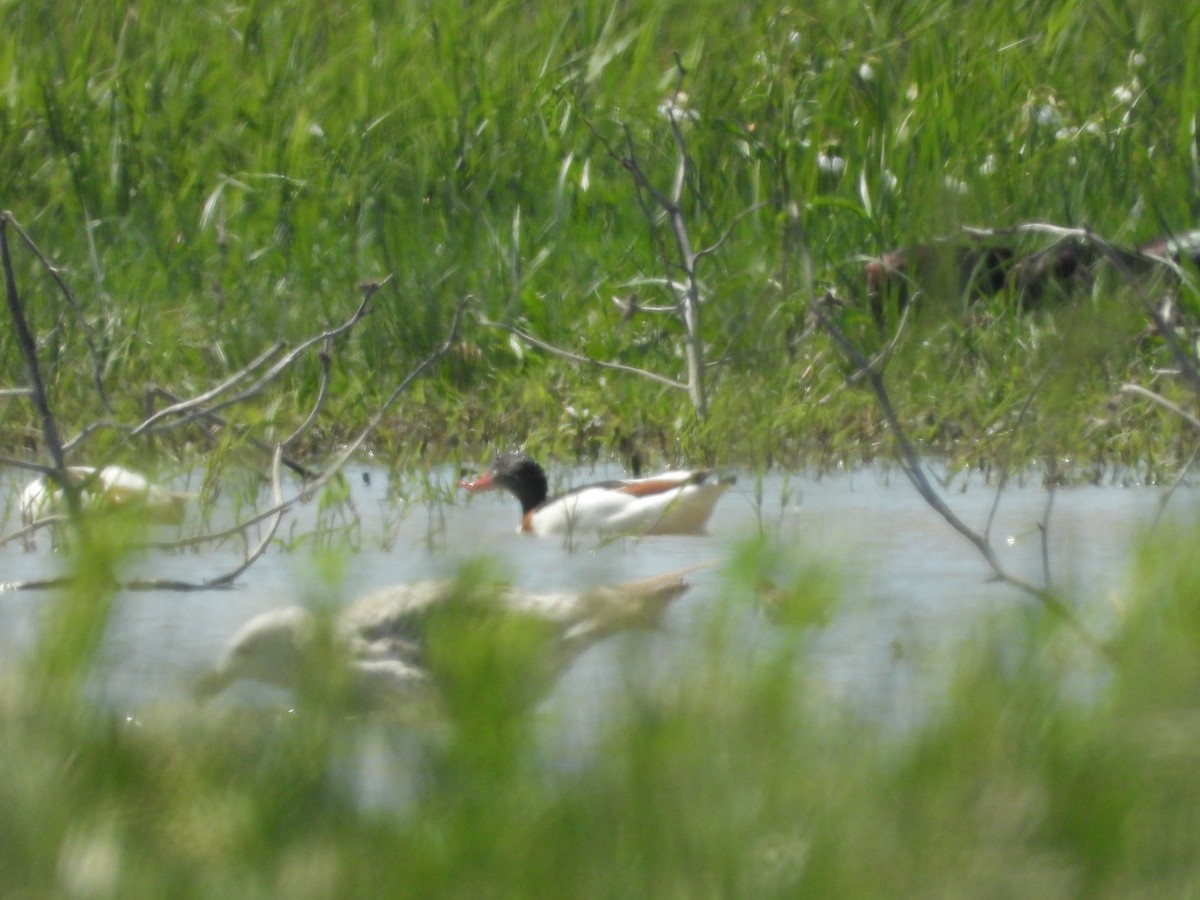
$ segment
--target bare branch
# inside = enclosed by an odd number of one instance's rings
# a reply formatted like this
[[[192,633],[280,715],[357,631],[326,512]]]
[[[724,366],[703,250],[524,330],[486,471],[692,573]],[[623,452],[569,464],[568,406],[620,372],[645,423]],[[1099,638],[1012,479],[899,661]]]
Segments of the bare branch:
[[[42,517],[18,530],[0,537],[0,547],[16,540],[26,538],[34,534],[38,531],[52,525],[69,523],[71,519],[66,515],[51,515]]]
[[[818,301],[816,312],[818,321],[855,366],[866,376],[891,432],[899,454],[901,467],[924,501],[956,531],[974,546],[992,570],[997,580],[1014,587],[1035,598],[1064,621],[1091,646],[1100,646],[1071,611],[1047,589],[1037,587],[1007,572],[987,539],[972,529],[949,508],[929,482],[919,457],[909,440],[892,406],[887,390],[879,374],[826,313]]]
[[[246,427],[230,423],[226,418],[210,411],[205,411],[200,418],[221,428],[232,428],[238,434],[242,434],[247,431]],[[313,471],[290,455],[284,454],[282,464],[305,479],[315,477]],[[173,403],[181,402],[181,398],[164,388],[157,387],[152,389],[153,394],[160,396]],[[247,439],[257,448],[268,453],[274,452],[267,442],[252,435],[248,435]],[[323,365],[323,377],[321,391],[318,401],[323,400],[328,374],[328,367]],[[294,439],[295,435],[283,443],[285,447]]]
[[[171,542],[149,543],[144,546],[155,548],[180,548],[227,537],[244,531],[251,526],[267,519],[274,520],[267,535],[241,565],[233,571],[199,583],[164,580],[135,580],[120,585],[123,590],[168,590],[189,591],[227,588],[260,557],[273,537],[283,514],[300,502],[305,502],[337,475],[348,460],[375,430],[398,398],[404,393],[415,379],[421,376],[449,351],[456,337],[463,313],[471,298],[466,298],[456,307],[446,336],[442,343],[404,378],[356,438],[345,447],[321,475],[290,499],[283,499],[279,478],[279,466],[282,459],[282,447],[276,449],[272,470],[273,502],[271,507],[219,534],[207,535]],[[56,588],[68,584],[69,578],[52,579],[0,584],[0,590],[30,590]]]
[[[330,352],[326,349],[319,352],[318,357],[321,367],[321,374],[317,397],[307,418],[291,435],[282,442],[281,447],[289,447],[299,439],[314,423],[327,397],[330,379],[331,359]],[[305,476],[309,477],[306,469]]]
[[[254,371],[263,365],[285,348],[286,343],[281,340],[275,342],[244,367],[230,376],[224,381],[200,395],[185,401],[181,401],[152,414],[131,431],[132,436],[151,429],[157,422],[170,416],[191,411],[214,399],[250,377]]]
[[[1163,339],[1186,382],[1193,391],[1200,394],[1200,374],[1192,357],[1181,345],[1176,335],[1175,331],[1163,316],[1160,310],[1154,303],[1148,301],[1144,304],[1147,313],[1154,325],[1155,329]]]
[[[52,264],[28,234],[12,216],[11,212],[7,212],[8,220],[25,245],[37,258],[45,270],[56,284],[74,313],[92,361],[93,381],[102,404],[110,415],[113,411],[103,381],[103,363],[92,338],[91,332],[80,304],[63,278],[59,269]],[[89,228],[88,237],[91,246],[91,234]],[[94,246],[92,250],[94,256]]]
[[[1048,585],[1052,583],[1051,574],[1049,539],[1049,523],[1056,493],[1056,477],[1052,467],[1048,479],[1046,504],[1042,521],[1038,523],[1042,557],[1044,583]]]
[[[280,477],[280,467],[282,456],[282,446],[277,446],[273,457],[271,473],[272,495],[277,512],[274,516],[268,529],[256,548],[248,555],[241,565],[226,573],[204,581],[201,586],[206,589],[231,585],[237,578],[251,567],[265,552],[276,533],[283,516],[289,507],[284,505]]]
[[[714,253],[726,242],[741,221],[767,205],[764,201],[753,204],[735,215],[728,226],[712,244],[696,252],[694,259],[698,260]]]
[[[65,453],[71,453],[88,438],[95,433],[105,430],[112,430],[123,431],[127,430],[127,426],[123,426],[110,420],[106,419],[86,424],[78,434],[63,443],[63,449]]]
[[[50,407],[37,355],[36,343],[21,305],[10,253],[7,230],[13,220],[9,211],[0,212],[0,259],[3,265],[7,303],[10,315],[31,384],[32,398],[41,420],[43,436],[52,460],[54,471],[50,473],[62,488],[72,513],[78,513],[80,506],[79,492],[67,476],[65,458],[57,424]]]
[[[1200,431],[1200,419],[1185,410],[1173,402],[1153,391],[1136,384],[1126,383],[1119,388],[1119,392],[1142,397],[1171,412],[1182,419],[1196,430]]]
[[[637,160],[633,137],[627,124],[624,129],[626,152],[621,152],[588,121],[588,126],[610,156],[628,172],[633,180],[638,202],[650,226],[650,237],[667,272],[676,269],[684,273],[677,313],[684,326],[684,347],[687,370],[686,388],[698,416],[704,419],[708,407],[704,378],[705,369],[704,348],[700,333],[700,316],[701,294],[696,271],[697,255],[694,251],[682,208],[688,162],[686,143],[673,102],[680,97],[680,88],[686,72],[677,59],[679,78],[671,103],[666,112],[676,150],[676,165],[669,195],[655,187]],[[666,218],[675,242],[675,254],[669,253],[659,233],[657,216],[654,207],[658,208]]]
[[[1162,518],[1171,499],[1200,455],[1200,443],[1198,443],[1186,463],[1182,466],[1169,486],[1160,497],[1158,507],[1152,525],[1157,525]]]
[[[1039,378],[1028,394],[1017,416],[1012,429],[1012,437],[1009,443],[1010,447],[1026,415],[1031,408],[1034,399],[1040,391],[1042,386],[1049,375],[1049,371],[1045,371]],[[991,531],[1000,503],[1002,495],[1009,479],[1007,465],[1001,473],[991,508],[988,515],[983,533],[985,540],[990,540]]]
[[[855,371],[834,387],[817,402],[818,405],[825,403],[831,398],[850,387],[859,384],[865,376],[867,371],[882,371],[891,357],[905,329],[913,305],[909,304],[902,310],[900,320],[893,335],[886,345],[868,361],[866,367],[856,367]],[[805,338],[815,327],[823,327],[818,316],[814,320],[814,324],[807,327],[801,339]]]
[[[282,501],[231,528],[220,532],[174,542],[149,545],[157,548],[174,549],[201,543],[225,539],[298,503],[309,500],[319,490],[335,477],[347,461],[376,429],[390,408],[413,381],[431,368],[452,346],[457,334],[463,312],[472,298],[467,297],[456,308],[446,337],[440,345],[405,377],[356,438],[350,442],[325,470],[291,499]]]
[[[588,365],[637,375],[675,389],[687,390],[687,385],[650,371],[624,364],[600,360],[572,353],[547,343],[513,326],[504,323],[491,321],[482,316],[477,319],[481,325],[502,330],[514,335],[534,347],[551,354],[580,365]]]
[[[197,408],[242,379],[240,375],[201,396],[158,412],[139,425],[131,433],[131,437],[146,432],[157,432],[188,424],[207,414],[244,401],[256,395],[299,357],[314,345],[338,337],[351,329],[367,314],[370,301],[380,288],[392,280],[392,274],[382,280],[363,285],[363,299],[351,317],[340,325],[302,341],[297,347],[280,359],[252,385],[240,394],[197,413]],[[167,416],[185,414],[181,419],[168,425],[157,425],[159,421]]]
[[[473,299],[469,296],[462,299],[456,307],[446,336],[441,344],[403,379],[356,438],[347,445],[327,470],[315,481],[306,487],[301,496],[305,498],[311,498],[317,490],[333,478],[345,463],[361,446],[376,429],[397,399],[405,392],[413,381],[424,374],[450,350],[456,338],[463,313]]]
[[[24,470],[48,477],[54,477],[55,472],[57,471],[54,467],[16,458],[5,456],[0,456],[0,465]]]

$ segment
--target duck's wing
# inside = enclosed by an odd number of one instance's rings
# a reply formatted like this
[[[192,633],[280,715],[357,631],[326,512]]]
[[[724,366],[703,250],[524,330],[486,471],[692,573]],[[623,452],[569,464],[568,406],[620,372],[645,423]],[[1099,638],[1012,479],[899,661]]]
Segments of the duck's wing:
[[[608,533],[612,531],[612,522],[621,520],[636,497],[606,484],[585,486],[550,500],[527,515],[521,529],[545,536],[553,536],[592,533]]]
[[[612,511],[597,530],[604,534],[653,535],[703,535],[716,503],[733,482],[719,479],[707,473],[692,473],[688,479],[649,479],[631,483],[614,494],[625,499],[621,503],[612,503]]]
[[[348,639],[373,644],[382,641],[400,641],[414,645],[420,640],[422,619],[431,611],[451,598],[456,590],[456,582],[452,579],[433,579],[400,583],[378,589],[356,600],[340,611],[338,618],[339,628]]]
[[[732,480],[709,480],[701,482],[688,483],[669,493],[637,498],[640,502],[630,508],[629,515],[636,516],[642,534],[704,535],[707,531],[707,525],[717,502],[732,484]]]

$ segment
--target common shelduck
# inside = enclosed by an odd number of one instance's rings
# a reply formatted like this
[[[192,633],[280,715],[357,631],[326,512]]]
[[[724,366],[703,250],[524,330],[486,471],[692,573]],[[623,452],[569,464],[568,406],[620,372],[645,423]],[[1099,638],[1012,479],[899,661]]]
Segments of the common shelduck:
[[[73,485],[80,489],[82,506],[89,510],[129,508],[144,512],[150,520],[159,523],[176,523],[182,520],[186,507],[188,495],[168,490],[153,483],[140,473],[117,465],[109,465],[98,470],[88,466],[72,466],[67,468],[67,475]],[[43,516],[66,511],[67,506],[65,495],[60,485],[48,475],[42,475],[26,484],[20,494],[20,511],[24,522],[31,523]]]
[[[319,665],[328,664],[331,648],[346,662],[351,702],[366,707],[410,708],[413,703],[435,701],[439,687],[430,672],[426,631],[439,614],[455,608],[477,614],[471,621],[482,621],[485,612],[526,618],[547,628],[550,675],[556,674],[582,650],[611,633],[642,625],[652,625],[670,602],[687,590],[686,570],[643,580],[573,592],[530,593],[505,585],[470,585],[451,579],[398,584],[371,593],[343,608],[333,617],[322,656],[318,619],[302,606],[288,606],[268,611],[251,618],[234,634],[216,667],[196,682],[196,699],[205,700],[244,678],[292,690]]]
[[[460,481],[459,486],[473,493],[502,488],[516,496],[522,507],[521,532],[545,536],[568,536],[580,533],[595,533],[601,535],[703,535],[717,499],[732,485],[732,480],[708,469],[669,471],[652,476],[625,480],[613,480],[581,486],[549,499],[547,477],[541,466],[524,452],[507,452],[499,455],[488,469],[474,479]]]

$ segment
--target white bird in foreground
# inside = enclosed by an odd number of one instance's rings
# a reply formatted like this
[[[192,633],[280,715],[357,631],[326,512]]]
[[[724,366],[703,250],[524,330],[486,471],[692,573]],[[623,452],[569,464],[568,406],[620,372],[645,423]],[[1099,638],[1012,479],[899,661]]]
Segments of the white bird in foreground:
[[[322,644],[321,620],[301,606],[288,606],[256,615],[236,631],[217,666],[196,684],[197,699],[208,699],[243,678],[293,690],[306,678],[321,677],[312,667],[329,663],[331,648],[346,664],[352,703],[370,708],[437,701],[438,687],[429,668],[429,634],[433,621],[447,624],[437,635],[449,644],[491,614],[493,625],[508,617],[529,621],[546,629],[551,672],[555,674],[584,649],[604,637],[624,629],[653,624],[667,605],[688,589],[683,571],[613,586],[600,586],[577,592],[533,593],[502,585],[471,586],[453,579],[420,581],[382,588],[337,611],[329,622],[330,631]],[[503,635],[500,628],[485,633],[484,640]]]
[[[82,508],[90,510],[125,508],[142,510],[154,523],[171,524],[181,521],[185,512],[188,495],[168,490],[151,482],[141,473],[115,465],[108,465],[99,470],[88,466],[72,466],[67,468],[67,475],[73,485],[80,489]],[[46,515],[65,512],[67,508],[66,496],[61,486],[48,475],[42,475],[26,484],[21,492],[19,502],[22,519],[27,525]]]
[[[549,498],[547,477],[541,466],[523,451],[500,454],[487,470],[474,479],[460,481],[459,487],[475,493],[502,488],[513,494],[522,504],[521,532],[545,536],[593,533],[601,535],[703,535],[716,503],[733,482],[709,469],[669,471],[643,478],[614,480],[581,486],[554,498]]]

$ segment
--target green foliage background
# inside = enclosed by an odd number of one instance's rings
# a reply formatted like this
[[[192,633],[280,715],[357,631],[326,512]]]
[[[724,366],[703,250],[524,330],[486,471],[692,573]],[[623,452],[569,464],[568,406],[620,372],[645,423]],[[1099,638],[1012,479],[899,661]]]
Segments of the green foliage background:
[[[646,315],[625,323],[610,299],[636,278],[668,275],[628,174],[606,147],[633,153],[656,183],[667,182],[676,162],[663,106],[678,85],[690,163],[686,215],[697,246],[721,245],[702,265],[714,409],[698,422],[680,391],[518,349],[503,332],[476,326],[385,425],[376,446],[402,461],[519,442],[563,458],[621,452],[764,466],[864,460],[886,451],[878,410],[834,348],[805,320],[809,298],[830,286],[846,301],[841,324],[869,351],[883,343],[861,301],[861,257],[971,224],[1001,226],[1036,219],[1083,226],[1128,245],[1199,223],[1200,6],[1160,0],[740,4],[707,0],[553,4],[446,2],[0,2],[0,201],[62,271],[84,308],[78,319],[28,250],[15,244],[18,280],[62,425],[73,433],[99,417],[85,337],[94,338],[119,419],[137,421],[148,385],[192,393],[237,370],[277,338],[295,341],[349,315],[357,282],[395,273],[365,325],[337,349],[335,390],[311,449],[321,451],[356,429],[440,338],[458,299],[573,351],[681,376],[678,325]],[[538,745],[539,713],[500,695],[537,649],[494,633],[444,652],[451,693],[494,692],[424,735],[347,715],[335,688],[298,698],[298,712],[155,710],[125,721],[89,701],[87,684],[124,548],[83,534],[75,564],[87,576],[48,603],[40,641],[0,686],[0,893],[11,896],[1087,896],[1187,896],[1197,885],[1197,534],[1158,534],[1096,650],[1028,611],[985,627],[954,662],[943,701],[902,735],[821,700],[804,665],[806,644],[838,594],[835,578],[802,566],[782,593],[790,639],[749,659],[715,623],[707,651],[669,697],[633,689],[617,706],[593,761],[564,771],[546,765]],[[1173,471],[1195,442],[1181,420],[1115,394],[1129,380],[1190,405],[1140,310],[1153,288],[1103,279],[1091,294],[1025,315],[1003,297],[970,308],[956,295],[930,296],[896,346],[886,376],[913,439],[960,462],[1014,469],[1044,458],[1093,479],[1136,465],[1150,478]],[[405,762],[410,739],[420,744],[416,795],[400,810],[363,801],[352,775],[364,754]],[[318,392],[314,359],[237,413],[243,424],[288,431]],[[728,568],[724,597],[732,608],[751,603],[778,560],[752,545]],[[0,445],[40,453],[40,426],[24,398],[1,397]],[[26,380],[11,329],[0,330],[0,384]],[[1185,285],[1179,303],[1193,316],[1195,292]]]
[[[478,328],[380,437],[393,452],[522,442],[564,456],[615,452],[624,440],[645,452],[763,465],[874,456],[883,438],[870,398],[842,386],[845,370],[822,336],[804,329],[808,298],[829,285],[848,301],[847,326],[875,343],[861,305],[861,257],[968,225],[1003,226],[1034,219],[1091,228],[1126,245],[1197,224],[1200,14],[1171,2],[1010,2],[979,7],[946,2],[758,4],[690,3],[455,4],[149,3],[92,7],[63,3],[3,4],[0,43],[0,198],[74,286],[100,344],[107,384],[134,409],[144,386],[165,383],[180,392],[240,367],[277,336],[294,341],[350,310],[357,280],[397,274],[368,323],[338,355],[338,380],[325,438],[350,432],[442,334],[454,303],[472,294],[484,312],[573,351],[682,377],[678,323],[647,315],[625,324],[610,300],[636,278],[668,275],[629,177],[605,145],[630,153],[664,186],[676,162],[663,106],[681,81],[689,162],[688,223],[698,248],[725,240],[701,265],[714,406],[707,423],[696,422],[683,393],[629,376],[604,374],[513,347],[504,332]],[[1033,318],[1018,316],[1000,299],[966,317],[961,297],[931,297],[892,365],[892,388],[918,438],[969,461],[1001,462],[996,436],[1023,461],[1053,452],[1099,466],[1176,459],[1180,435],[1144,407],[1105,409],[1119,379],[1146,380],[1155,355],[1140,341],[1140,298],[1103,292]],[[96,415],[79,324],[26,253],[19,279],[54,378],[56,410],[77,427]],[[295,372],[287,393],[261,412],[276,422],[308,407],[318,374],[315,362]],[[9,402],[3,443],[33,444],[30,410]],[[21,384],[20,361],[8,332],[0,336],[0,378]],[[1013,412],[1038,394],[1028,428],[1013,428]],[[1046,370],[1066,373],[1067,393],[1043,385]],[[566,409],[591,413],[582,430]],[[645,303],[670,298],[644,286]]]

